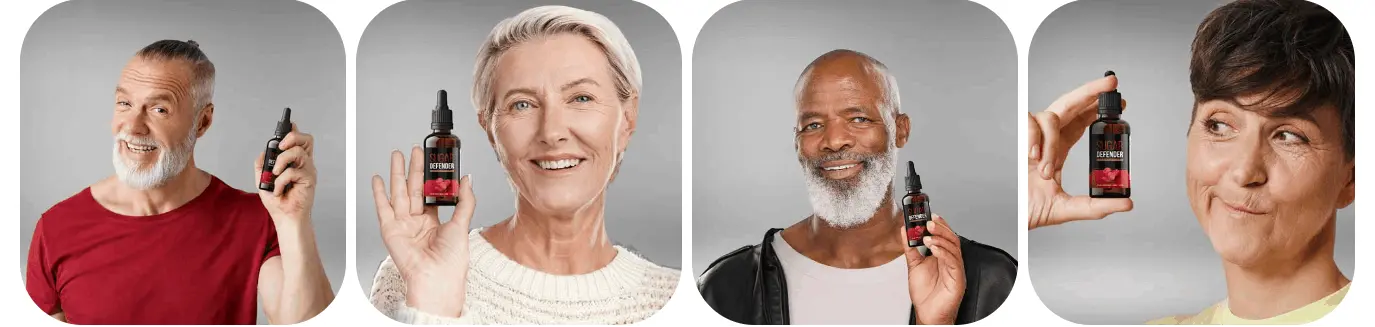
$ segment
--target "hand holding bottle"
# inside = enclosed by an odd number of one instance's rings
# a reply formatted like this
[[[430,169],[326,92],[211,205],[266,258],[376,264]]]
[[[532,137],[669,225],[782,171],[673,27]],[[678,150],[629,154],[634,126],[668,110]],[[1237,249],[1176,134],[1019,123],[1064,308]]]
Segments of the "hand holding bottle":
[[[1112,213],[1130,211],[1134,204],[1130,198],[1092,198],[1086,195],[1070,196],[1062,187],[1061,171],[1070,149],[1084,134],[1087,129],[1097,118],[1098,94],[1116,89],[1118,81],[1116,75],[1111,75],[1092,81],[1060,97],[1043,112],[1028,115],[1028,173],[1029,229],[1081,220],[1101,219]],[[1120,105],[1125,111],[1126,105],[1125,98]]]
[[[276,164],[268,167],[272,171],[264,172],[264,156],[257,156],[255,163],[255,180],[260,180],[266,173],[274,188],[270,190],[258,190],[259,197],[276,224],[299,223],[309,220],[313,204],[317,173],[313,160],[313,136],[298,130],[292,122],[289,126],[289,131],[277,145],[281,153],[274,158]]]
[[[904,245],[907,264],[909,293],[916,312],[918,324],[927,325],[954,325],[966,286],[964,263],[959,238],[941,216],[935,214],[933,219],[926,223],[930,236],[924,237],[923,243],[929,250],[932,256],[923,256],[917,248]],[[903,239],[908,239],[905,227],[902,231]]]
[[[423,186],[424,176],[422,150],[418,145],[412,148],[409,172],[401,151],[393,151],[391,155],[391,199],[388,201],[385,181],[379,176],[373,175],[372,187],[380,228],[385,245],[407,286],[407,305],[429,314],[452,317],[461,317],[464,303],[469,259],[468,246],[469,225],[475,209],[475,199],[471,186],[471,176],[466,176],[459,180],[457,203],[450,221],[442,223],[438,220],[438,207],[424,205]]]

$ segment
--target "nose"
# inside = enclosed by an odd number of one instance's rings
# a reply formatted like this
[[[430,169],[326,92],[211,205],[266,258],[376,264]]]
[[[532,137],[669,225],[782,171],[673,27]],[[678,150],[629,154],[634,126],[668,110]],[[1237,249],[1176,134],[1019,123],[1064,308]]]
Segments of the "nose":
[[[130,110],[124,114],[115,114],[115,133],[123,132],[132,135],[147,135],[150,130],[147,123],[147,115],[145,110],[139,110]]]
[[[1229,180],[1239,186],[1247,188],[1252,188],[1265,185],[1268,180],[1267,163],[1272,150],[1264,140],[1264,137],[1255,136],[1250,140],[1242,141],[1243,146],[1232,156],[1233,160],[1226,174]]]
[[[558,145],[568,140],[568,127],[563,117],[563,106],[559,105],[546,106],[539,113],[540,121],[536,137],[541,143],[548,145]]]
[[[823,132],[821,145],[824,152],[839,152],[848,150],[854,146],[855,140],[851,132],[842,123],[826,127]]]

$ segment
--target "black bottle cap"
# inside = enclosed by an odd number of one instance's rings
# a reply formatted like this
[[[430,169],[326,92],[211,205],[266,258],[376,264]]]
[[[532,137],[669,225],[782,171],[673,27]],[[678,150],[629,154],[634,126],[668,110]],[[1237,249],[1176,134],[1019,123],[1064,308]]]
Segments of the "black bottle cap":
[[[283,115],[280,121],[278,122],[274,131],[274,136],[278,138],[282,138],[289,134],[292,128],[292,124],[290,118],[291,114],[291,110],[289,107],[283,109]]]
[[[1121,95],[1115,88],[1111,91],[1098,94],[1098,113],[1101,115],[1119,115],[1122,113],[1121,100]],[[1104,73],[1104,77],[1111,76],[1115,76],[1115,72],[1110,70]]]
[[[449,130],[453,128],[452,116],[452,112],[448,106],[447,101],[447,92],[441,89],[437,93],[436,105],[432,112],[432,129],[437,130]]]
[[[916,174],[915,170],[915,166],[912,161],[908,161],[908,165],[906,181],[906,193],[918,193],[922,190],[922,185],[920,180],[920,176]]]

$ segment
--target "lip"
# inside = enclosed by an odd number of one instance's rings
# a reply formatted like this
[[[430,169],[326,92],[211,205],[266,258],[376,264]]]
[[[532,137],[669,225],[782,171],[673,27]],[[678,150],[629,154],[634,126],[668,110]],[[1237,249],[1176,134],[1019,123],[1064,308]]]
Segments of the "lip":
[[[152,149],[145,152],[136,152],[129,148],[130,144],[126,141],[120,139],[119,144],[120,152],[127,158],[135,159],[140,158],[150,157],[155,155],[162,149],[157,146],[151,146]]]
[[[1224,200],[1218,200],[1222,202],[1223,206],[1233,213],[1243,215],[1264,215],[1268,213],[1268,211],[1242,205],[1238,205],[1228,201]]]
[[[570,175],[579,171],[587,164],[587,158],[582,156],[568,153],[559,153],[555,154],[549,154],[537,156],[532,158],[527,161],[538,174],[549,176],[565,176]],[[576,165],[567,168],[552,170],[543,168],[539,162],[544,161],[559,161],[562,160],[577,160]]]
[[[839,160],[837,161],[830,161],[822,163],[818,168],[820,169],[822,175],[829,179],[847,179],[857,176],[861,170],[865,168],[863,162],[852,160]]]

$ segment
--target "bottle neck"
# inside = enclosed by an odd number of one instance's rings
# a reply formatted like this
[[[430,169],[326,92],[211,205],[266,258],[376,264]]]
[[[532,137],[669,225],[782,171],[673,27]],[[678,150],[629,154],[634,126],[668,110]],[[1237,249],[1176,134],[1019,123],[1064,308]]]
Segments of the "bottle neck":
[[[1100,111],[1099,114],[1099,119],[1102,120],[1119,120],[1121,114],[1119,113],[1104,112]]]
[[[451,134],[451,129],[432,129],[432,133],[435,134]]]

